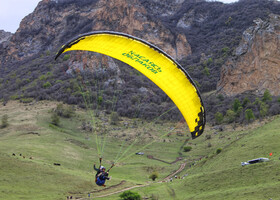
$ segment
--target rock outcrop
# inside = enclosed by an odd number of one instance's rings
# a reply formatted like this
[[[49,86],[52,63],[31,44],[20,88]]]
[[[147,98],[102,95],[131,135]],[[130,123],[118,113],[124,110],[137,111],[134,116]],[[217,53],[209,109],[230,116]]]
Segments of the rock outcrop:
[[[10,37],[11,39],[12,33],[8,32],[3,31],[5,30],[0,30],[0,44],[5,42],[9,41]]]
[[[255,20],[255,26],[248,28],[243,34],[242,41],[235,51],[235,56],[229,59],[223,67],[221,73],[221,77],[217,89],[228,96],[232,96],[249,91],[251,91],[256,94],[262,94],[267,88],[271,93],[273,95],[280,95],[280,16],[271,14],[269,21],[262,21],[261,19]]]

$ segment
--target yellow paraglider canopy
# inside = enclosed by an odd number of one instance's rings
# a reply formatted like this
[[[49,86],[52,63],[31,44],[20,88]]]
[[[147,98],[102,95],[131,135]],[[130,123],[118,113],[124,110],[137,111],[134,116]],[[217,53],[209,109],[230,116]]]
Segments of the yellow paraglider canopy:
[[[151,44],[138,38],[126,34],[107,31],[99,31],[97,32],[93,32],[81,35],[73,39],[62,47],[58,53],[56,58],[61,54],[68,51],[79,50],[83,50],[96,52],[107,55],[122,61],[128,64],[139,71],[147,77],[163,90],[174,102],[184,117],[187,123],[193,138],[199,137],[203,132],[206,120],[205,117],[205,110],[199,93],[194,83],[186,71],[175,61],[163,51]]]

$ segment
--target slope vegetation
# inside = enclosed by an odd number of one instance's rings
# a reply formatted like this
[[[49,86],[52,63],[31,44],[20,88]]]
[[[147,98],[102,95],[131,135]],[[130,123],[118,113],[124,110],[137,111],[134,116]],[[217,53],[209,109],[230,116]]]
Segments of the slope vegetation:
[[[280,163],[280,149],[279,144],[280,118],[276,117],[234,129],[229,126],[225,126],[225,130],[221,132],[212,127],[207,127],[204,135],[195,140],[189,140],[185,141],[186,137],[179,134],[186,131],[185,125],[180,123],[174,124],[167,122],[162,122],[151,124],[145,121],[133,121],[123,118],[118,125],[107,125],[108,133],[103,155],[103,164],[108,168],[120,153],[128,150],[123,157],[130,156],[126,159],[121,159],[111,171],[112,180],[107,182],[107,188],[97,187],[94,182],[93,162],[98,164],[98,158],[95,139],[91,132],[84,131],[81,127],[83,120],[88,117],[84,110],[76,109],[75,114],[72,118],[60,118],[60,126],[50,125],[52,109],[59,103],[43,101],[28,105],[9,100],[8,105],[0,107],[1,118],[4,114],[8,115],[8,127],[0,129],[0,197],[4,199],[64,199],[68,196],[85,200],[90,192],[91,197],[105,196],[102,199],[118,199],[119,192],[131,188],[142,196],[152,199],[268,199],[277,199],[279,195],[280,177],[279,171]],[[269,157],[269,162],[241,167],[240,162],[259,157]],[[173,178],[172,183],[164,179],[181,167],[186,162],[185,168],[176,175],[181,178]],[[159,176],[154,183],[148,178],[153,171],[158,171]],[[182,152],[182,145],[191,146],[192,150],[188,152]],[[129,149],[134,137],[142,138]],[[175,125],[176,129],[163,137],[163,135]],[[141,147],[153,140],[153,144],[141,150]],[[139,150],[144,151],[144,155],[134,155]],[[149,159],[146,155],[152,155],[155,159]],[[107,116],[103,114],[101,118],[105,121]],[[221,152],[217,154],[217,148],[221,148]]]

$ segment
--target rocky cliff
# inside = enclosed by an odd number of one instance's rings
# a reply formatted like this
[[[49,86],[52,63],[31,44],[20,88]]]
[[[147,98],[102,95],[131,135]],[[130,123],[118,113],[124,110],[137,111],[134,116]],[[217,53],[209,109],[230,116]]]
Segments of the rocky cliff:
[[[68,40],[77,35],[83,33],[98,30],[106,30],[117,31],[127,33],[143,39],[159,47],[175,58],[179,60],[187,56],[192,52],[185,35],[178,33],[173,33],[159,21],[151,19],[145,7],[137,0],[120,0],[110,1],[111,0],[80,1],[44,0],[39,3],[34,12],[27,16],[23,19],[17,32],[13,35],[8,44],[0,46],[0,60],[2,64],[9,62],[21,60],[28,58],[41,53],[47,50],[55,50]]]
[[[229,96],[233,96],[248,91],[252,91],[256,94],[263,94],[267,88],[273,95],[280,95],[280,16],[271,14],[268,21],[264,21],[260,19],[255,20],[255,25],[247,29],[243,34],[242,40],[239,46],[235,50],[235,56],[229,59],[223,67],[221,73],[221,77],[217,87],[224,93]]]

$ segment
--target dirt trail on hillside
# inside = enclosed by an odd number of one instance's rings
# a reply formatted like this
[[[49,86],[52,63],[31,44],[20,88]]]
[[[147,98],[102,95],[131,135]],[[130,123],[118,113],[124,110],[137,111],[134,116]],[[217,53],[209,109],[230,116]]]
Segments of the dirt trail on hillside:
[[[163,179],[165,180],[169,180],[169,179],[177,174],[182,171],[185,167],[187,163],[182,163],[184,164],[181,164],[179,169],[173,173],[169,175],[165,178]]]

